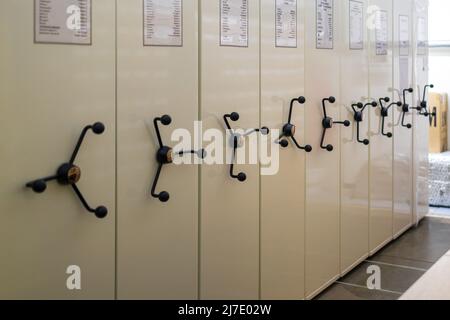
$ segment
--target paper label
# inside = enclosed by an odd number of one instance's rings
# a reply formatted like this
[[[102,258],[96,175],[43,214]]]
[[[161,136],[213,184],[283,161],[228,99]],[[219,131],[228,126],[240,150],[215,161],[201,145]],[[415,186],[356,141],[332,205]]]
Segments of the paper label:
[[[427,32],[426,19],[423,17],[419,17],[417,23],[417,46],[418,54],[421,55],[426,55],[427,51],[428,42],[427,39],[428,39]]]
[[[388,27],[389,29],[388,22],[388,11],[381,10],[376,12],[375,17],[375,45],[376,55],[388,55],[388,42],[389,38]]]
[[[276,26],[276,47],[280,47],[297,48],[297,0],[276,0],[275,16]]]
[[[399,18],[399,52],[400,56],[407,56],[409,55],[410,45],[410,36],[409,21],[409,17],[404,15],[400,15]]]
[[[353,0],[349,0],[349,17],[350,49],[355,50],[360,50],[364,49],[364,4],[361,2]]]
[[[248,45],[248,5],[248,0],[220,0],[220,46],[226,46],[247,47]]]
[[[334,33],[334,0],[316,0],[316,49],[333,49]]]
[[[183,46],[183,15],[182,0],[144,0],[144,46]]]
[[[87,45],[91,44],[91,0],[35,0],[34,8],[35,22],[35,43],[49,43],[78,44]]]

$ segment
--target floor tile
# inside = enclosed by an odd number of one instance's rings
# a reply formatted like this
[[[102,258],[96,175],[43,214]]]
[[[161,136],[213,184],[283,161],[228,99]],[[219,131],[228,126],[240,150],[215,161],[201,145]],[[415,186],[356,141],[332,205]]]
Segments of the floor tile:
[[[368,268],[373,265],[375,265],[379,267],[381,271],[381,289],[395,292],[404,293],[409,288],[421,277],[426,273],[423,270],[402,268],[389,265],[373,263],[364,262],[353,271],[339,281],[341,282],[366,287],[367,285],[367,281],[371,275],[367,273]]]
[[[398,300],[401,295],[388,292],[378,291],[369,289],[340,284],[335,284],[327,290],[319,296],[318,296],[316,300]]]
[[[445,219],[425,218],[417,228],[413,228],[398,239],[379,252],[379,255],[384,256],[388,256],[425,262],[434,263],[446,253],[450,250],[450,220]]]
[[[399,266],[403,266],[422,269],[426,270],[430,269],[433,265],[433,263],[427,262],[408,259],[398,257],[388,256],[384,256],[380,254],[378,254],[368,259],[366,259],[370,262],[376,262],[395,265]]]

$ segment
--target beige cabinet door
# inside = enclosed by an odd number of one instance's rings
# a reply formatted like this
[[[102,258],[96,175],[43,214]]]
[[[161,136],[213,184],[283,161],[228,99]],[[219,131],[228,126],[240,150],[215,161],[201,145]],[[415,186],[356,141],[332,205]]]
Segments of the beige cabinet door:
[[[402,107],[396,107],[394,110],[394,163],[393,167],[394,185],[394,211],[393,228],[394,238],[396,238],[411,227],[413,220],[412,212],[413,208],[413,155],[412,151],[413,143],[413,110],[405,114],[403,119]],[[403,90],[413,89],[412,50],[412,32],[413,28],[412,17],[412,0],[394,0],[393,18],[394,28],[393,34],[394,44],[394,99],[399,100],[403,100],[403,93],[405,93],[406,103],[413,108],[414,100],[414,92],[411,93]]]
[[[248,177],[244,183],[230,177],[230,166],[221,164],[209,164],[202,166],[200,184],[201,195],[200,234],[200,299],[257,299],[259,295],[259,207],[259,194],[260,190],[259,165],[246,163],[234,166],[235,174],[242,172]],[[200,37],[201,45],[201,95],[200,100],[203,129],[213,135],[212,128],[225,135],[224,115],[236,112],[240,117],[238,121],[230,122],[233,129],[251,129],[260,127],[259,25],[259,0],[214,1],[202,0],[200,4],[201,30]],[[233,145],[226,138],[221,149],[231,155]],[[205,148],[209,147],[210,143],[206,141]]]
[[[304,250],[305,202],[305,162],[306,152],[298,148],[290,136],[292,128],[286,124],[291,123],[295,126],[294,138],[301,147],[307,145],[304,132],[305,120],[305,111],[309,106],[309,100],[304,104],[294,100],[304,95],[304,0],[290,0],[292,1],[276,0],[265,0],[261,2],[261,116],[263,124],[280,131],[284,128],[288,131],[288,135],[282,138],[290,144],[285,148],[280,148],[279,139],[270,140],[271,149],[279,148],[279,162],[273,156],[271,165],[263,165],[268,171],[261,176],[261,299],[304,299]],[[292,101],[292,118],[289,122],[291,101]]]
[[[163,146],[175,147],[179,143],[171,138],[179,130],[185,130],[188,136],[194,137],[194,123],[198,118],[198,14],[198,4],[197,0],[169,1],[118,0],[117,5],[117,54],[118,160],[117,279],[118,299],[198,299],[198,166],[166,164],[162,170],[154,193],[168,192],[171,198],[165,203],[151,196],[151,188],[159,165],[156,155],[160,148],[153,120],[168,114],[172,122],[166,126],[159,122]],[[194,140],[188,139],[186,148]],[[195,159],[187,156],[182,160]],[[174,152],[182,150],[178,147]]]
[[[414,169],[413,173],[414,189],[414,207],[413,211],[414,217],[414,223],[417,223],[427,215],[429,210],[429,183],[428,179],[429,165],[429,117],[425,113],[432,111],[433,106],[428,103],[428,94],[434,85],[429,82],[428,77],[429,73],[428,50],[427,46],[428,42],[428,0],[416,0],[414,3],[414,37],[413,41],[414,59],[414,88],[416,92],[414,101],[417,107],[422,107],[422,103],[425,102],[424,107],[420,112],[414,112]]]
[[[343,36],[342,42],[343,46],[340,57],[341,72],[340,76],[341,90],[341,116],[352,121],[352,127],[341,131],[341,175],[340,179],[341,213],[340,221],[341,235],[340,267],[342,275],[347,273],[368,256],[369,220],[369,149],[370,139],[368,132],[370,118],[369,115],[373,108],[368,92],[369,83],[368,79],[367,40],[366,21],[367,1],[357,0],[338,1],[341,14],[341,21],[339,31]],[[355,104],[362,103],[362,109]]]
[[[327,115],[335,121],[344,120],[341,116],[340,81],[339,53],[341,49],[342,35],[338,30],[341,9],[337,0],[317,0],[315,1],[305,1],[305,77],[305,95],[308,100],[308,106],[306,110],[305,139],[311,143],[314,150],[307,158],[306,165],[306,233],[305,238],[306,244],[305,286],[306,298],[312,298],[338,278],[340,273],[340,130],[351,130],[347,128],[343,128],[338,124],[327,130],[324,142],[324,148],[328,145],[335,147],[332,152],[321,148],[322,124],[324,117],[322,106],[323,99],[333,96],[336,100],[334,104],[325,101]]]
[[[0,264],[0,299],[114,299],[115,275],[115,45],[115,5],[113,1],[103,0],[90,1],[72,2],[3,0],[0,4],[0,70],[0,105],[1,113],[0,162],[5,169],[0,175]],[[87,211],[70,186],[49,181],[45,193],[37,194],[25,186],[28,182],[55,174],[60,165],[68,162],[83,127],[101,121],[106,128],[105,133],[96,135],[89,130],[75,162],[81,169],[81,179],[77,184],[91,207],[104,205],[110,213],[102,220]],[[80,176],[76,166],[69,172],[61,172],[60,178],[75,182]],[[82,33],[88,23],[92,24],[91,45]],[[46,43],[34,43],[34,14],[41,33],[35,40]],[[81,31],[75,37],[69,26]],[[44,188],[42,183],[34,186],[40,191]],[[81,23],[73,27],[73,18]],[[97,133],[101,133],[101,126],[96,126]]]
[[[369,59],[370,97],[377,100],[381,104],[375,109],[370,109],[370,224],[370,233],[369,246],[371,255],[374,254],[392,240],[393,232],[393,136],[393,116],[396,106],[391,104],[398,100],[398,96],[392,94],[393,65],[392,48],[392,4],[392,0],[371,0],[368,5],[373,8],[369,13],[369,22],[373,28],[369,30],[369,49],[368,53]]]

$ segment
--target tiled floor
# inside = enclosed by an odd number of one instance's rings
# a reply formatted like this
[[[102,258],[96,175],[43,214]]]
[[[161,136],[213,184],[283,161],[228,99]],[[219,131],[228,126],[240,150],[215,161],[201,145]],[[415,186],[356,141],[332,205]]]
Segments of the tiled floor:
[[[390,244],[376,255],[370,258],[319,296],[316,298],[319,300],[396,300],[408,289],[435,263],[450,250],[450,219],[444,218],[427,217],[422,221],[418,227],[412,229],[406,233],[400,238]],[[379,266],[381,270],[381,290],[369,290],[366,283],[368,279],[367,268],[373,265]]]

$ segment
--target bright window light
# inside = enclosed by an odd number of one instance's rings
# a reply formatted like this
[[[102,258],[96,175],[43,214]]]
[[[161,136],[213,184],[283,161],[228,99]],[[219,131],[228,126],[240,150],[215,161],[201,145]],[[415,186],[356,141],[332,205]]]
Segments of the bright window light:
[[[450,0],[430,0],[429,3],[430,4],[429,11],[429,40],[430,46],[450,46]]]

